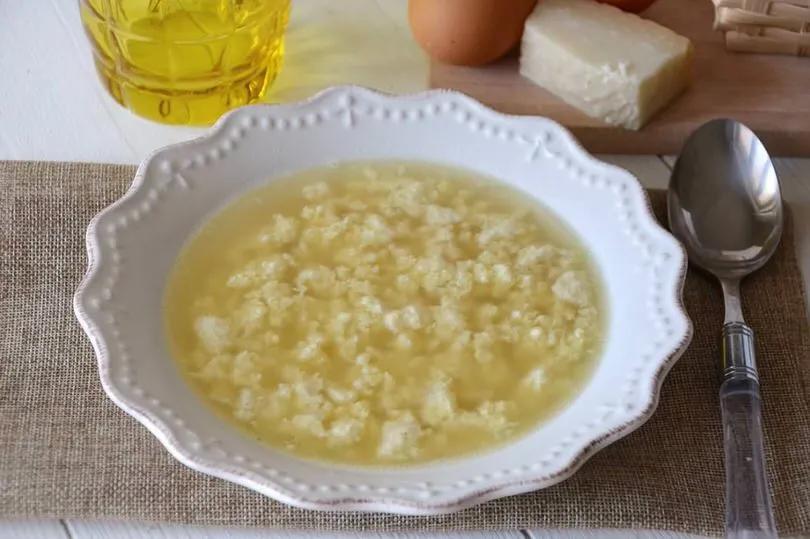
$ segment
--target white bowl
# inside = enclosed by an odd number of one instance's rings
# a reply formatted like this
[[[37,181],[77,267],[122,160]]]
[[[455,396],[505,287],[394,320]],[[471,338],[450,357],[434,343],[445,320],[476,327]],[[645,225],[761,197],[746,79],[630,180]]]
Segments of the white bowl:
[[[143,162],[128,193],[93,219],[87,233],[89,269],[75,296],[75,313],[94,345],[104,389],[116,404],[143,423],[177,459],[194,469],[235,482],[289,504],[314,509],[370,510],[412,514],[433,514],[458,510],[491,499],[547,487],[570,476],[596,451],[639,427],[654,411],[664,376],[691,339],[691,326],[680,301],[687,260],[679,243],[654,220],[644,191],[632,174],[586,155],[567,131],[550,119],[500,115],[464,95],[440,90],[396,98],[352,86],[330,89],[303,103],[243,107],[223,117],[206,137],[159,150]],[[247,190],[298,170],[340,161],[384,158],[432,161],[471,169],[500,179],[544,203],[577,232],[591,252],[606,285],[609,314],[606,345],[592,379],[572,404],[529,434],[501,448],[475,456],[419,466],[381,470],[331,465],[297,459],[251,440],[212,415],[181,378],[167,350],[162,321],[162,295],[168,274],[184,242],[218,209]]]

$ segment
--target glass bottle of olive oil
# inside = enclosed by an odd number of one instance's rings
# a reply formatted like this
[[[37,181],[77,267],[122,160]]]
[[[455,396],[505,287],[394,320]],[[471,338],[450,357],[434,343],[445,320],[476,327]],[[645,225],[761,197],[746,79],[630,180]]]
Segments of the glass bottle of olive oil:
[[[137,114],[163,123],[201,125],[211,124],[226,110],[259,100],[280,71],[284,49],[283,40],[290,9],[290,0],[80,0],[81,18],[94,50],[95,63],[101,79],[114,99]]]

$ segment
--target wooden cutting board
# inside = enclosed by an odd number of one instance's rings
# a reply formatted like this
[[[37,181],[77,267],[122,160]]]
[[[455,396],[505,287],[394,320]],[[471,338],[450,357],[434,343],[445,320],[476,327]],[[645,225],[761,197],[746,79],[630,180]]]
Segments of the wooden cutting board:
[[[810,58],[734,53],[725,50],[722,33],[712,30],[714,12],[711,0],[659,0],[644,15],[691,39],[695,48],[694,78],[691,87],[640,131],[631,131],[609,126],[597,120],[589,118],[519,75],[516,55],[484,68],[469,68],[432,63],[430,77],[431,87],[459,90],[498,110],[509,113],[542,115],[553,119],[568,127],[588,150],[597,153],[653,154],[677,154],[689,133],[709,119],[720,117],[735,118],[747,124],[757,132],[774,155],[810,156]]]

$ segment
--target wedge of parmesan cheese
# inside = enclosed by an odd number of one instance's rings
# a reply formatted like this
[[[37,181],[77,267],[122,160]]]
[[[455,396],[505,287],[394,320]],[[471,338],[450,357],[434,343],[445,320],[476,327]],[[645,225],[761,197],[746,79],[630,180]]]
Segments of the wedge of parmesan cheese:
[[[521,74],[590,116],[601,119],[609,124],[634,129],[640,128],[657,112],[664,107],[685,89],[689,81],[692,47],[689,40],[656,23],[592,0],[541,0],[527,21],[522,42],[520,65]]]

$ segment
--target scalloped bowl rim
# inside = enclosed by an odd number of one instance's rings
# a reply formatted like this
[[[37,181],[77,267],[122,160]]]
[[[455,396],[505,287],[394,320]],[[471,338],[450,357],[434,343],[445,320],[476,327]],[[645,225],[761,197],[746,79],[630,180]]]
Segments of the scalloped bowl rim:
[[[231,481],[293,506],[320,510],[355,510],[424,515],[452,512],[500,497],[527,492],[551,486],[571,476],[596,452],[633,431],[650,418],[657,407],[661,385],[667,373],[692,340],[692,326],[683,305],[682,295],[687,263],[682,246],[657,223],[639,181],[622,169],[599,161],[586,153],[565,128],[546,118],[503,115],[458,92],[434,90],[402,96],[391,96],[360,87],[346,86],[327,89],[302,102],[280,105],[255,104],[226,113],[204,136],[153,151],[139,166],[132,184],[123,196],[92,218],[86,234],[88,269],[74,296],[74,311],[97,356],[102,387],[113,402],[148,428],[176,459],[195,470]],[[152,176],[165,175],[164,187],[184,177],[177,172],[195,166],[194,162],[170,163],[164,157],[229,138],[225,130],[232,129],[231,136],[245,137],[248,130],[262,131],[264,118],[275,127],[296,111],[302,127],[314,117],[317,123],[341,122],[351,129],[359,116],[368,113],[380,103],[403,107],[398,123],[406,122],[411,110],[423,111],[420,118],[447,112],[469,121],[472,129],[480,131],[490,122],[514,131],[531,123],[530,131],[543,133],[534,139],[517,140],[539,159],[563,159],[562,175],[573,174],[571,170],[596,168],[589,178],[598,183],[601,177],[621,177],[617,185],[629,191],[628,198],[641,196],[643,209],[636,208],[642,233],[657,233],[659,242],[667,243],[668,265],[675,272],[662,287],[669,289],[660,298],[678,332],[659,355],[649,357],[654,367],[646,376],[646,405],[631,409],[621,423],[609,429],[598,430],[576,443],[576,450],[547,474],[529,467],[517,474],[494,475],[486,481],[456,481],[453,486],[436,486],[425,480],[417,486],[397,489],[398,479],[391,480],[391,486],[365,488],[337,485],[325,497],[315,483],[297,491],[296,477],[259,462],[251,469],[250,460],[229,454],[214,443],[208,448],[203,436],[189,430],[189,439],[177,435],[177,427],[170,427],[168,418],[159,412],[162,403],[124,388],[123,376],[113,373],[123,354],[110,349],[116,337],[99,305],[116,300],[99,288],[100,274],[108,272],[111,246],[102,239],[101,223],[105,220],[114,231],[114,217],[125,210],[125,206],[142,196]],[[335,105],[341,114],[319,118],[311,112],[324,103]],[[447,464],[469,460],[465,457],[456,460],[429,464],[425,475],[434,474]],[[341,473],[371,473],[367,470],[344,469]],[[391,113],[381,119],[375,115],[376,121],[392,123]],[[407,473],[419,475],[421,467],[406,469]],[[183,425],[183,417],[174,417],[176,425]],[[303,468],[318,465],[305,461]],[[367,109],[354,109],[370,102]],[[454,105],[444,111],[445,103]],[[227,144],[221,154],[228,154]],[[413,109],[414,103],[424,108]],[[241,118],[243,123],[233,126]]]

